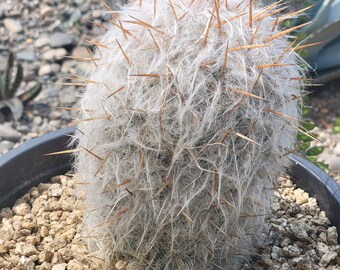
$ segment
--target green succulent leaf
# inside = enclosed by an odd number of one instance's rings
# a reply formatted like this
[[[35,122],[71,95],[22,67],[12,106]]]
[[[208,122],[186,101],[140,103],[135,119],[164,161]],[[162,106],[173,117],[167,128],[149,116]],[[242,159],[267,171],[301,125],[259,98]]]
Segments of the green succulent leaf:
[[[309,111],[311,110],[305,107],[303,107],[302,112],[302,117],[306,117],[310,116],[311,111]]]
[[[322,146],[317,146],[313,147],[307,150],[306,153],[307,156],[316,156],[322,153],[324,149],[324,147]]]
[[[339,134],[340,132],[340,126],[336,126],[334,127],[333,128],[333,133],[335,134]]]
[[[337,117],[335,121],[335,125],[336,127],[340,127],[340,117]]]
[[[11,51],[9,55],[9,56],[5,73],[4,84],[3,95],[3,99],[8,99],[12,97],[13,97],[11,90],[10,83],[11,85],[12,76],[14,61],[14,55]]]
[[[311,122],[304,122],[302,123],[302,127],[306,129],[308,131],[310,131],[314,129],[315,127],[315,123],[310,121]]]
[[[297,139],[302,142],[310,142],[314,140],[312,137],[307,135],[308,134],[302,133],[298,133],[297,135]]]
[[[310,142],[306,142],[305,143],[301,143],[299,144],[299,148],[302,152],[303,151],[307,150],[310,146]]]
[[[323,162],[316,162],[315,164],[321,169],[324,171],[328,170],[329,166],[329,165]]]
[[[307,158],[310,162],[315,163],[317,162],[317,157],[315,156],[307,156]]]
[[[0,110],[2,110],[6,108],[10,111],[15,121],[19,120],[21,118],[24,109],[23,104],[18,98],[10,98],[12,99],[5,100],[1,100],[0,103]]]
[[[20,63],[18,63],[17,66],[17,70],[15,78],[10,91],[11,95],[14,96],[20,85],[22,81],[23,77],[23,69]]]
[[[40,83],[37,83],[35,86],[23,93],[18,96],[18,100],[19,98],[23,104],[25,104],[32,100],[40,93],[42,86]]]

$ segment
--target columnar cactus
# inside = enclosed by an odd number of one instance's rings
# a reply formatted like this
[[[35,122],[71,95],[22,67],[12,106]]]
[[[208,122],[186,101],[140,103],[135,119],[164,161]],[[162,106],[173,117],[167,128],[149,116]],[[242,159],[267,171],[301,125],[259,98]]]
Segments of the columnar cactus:
[[[254,246],[263,227],[277,177],[282,174],[289,163],[287,153],[293,148],[300,116],[298,106],[303,73],[298,56],[284,37],[289,31],[276,29],[281,20],[271,16],[279,9],[277,3],[260,9],[252,1],[170,0],[155,1],[145,0],[128,5],[116,12],[110,28],[97,44],[98,48],[87,81],[88,85],[81,99],[81,110],[78,128],[75,137],[80,151],[76,155],[75,168],[81,179],[86,182],[86,215],[84,227],[91,248],[102,256],[109,268],[117,258],[135,262],[143,269],[236,269],[255,252]]]

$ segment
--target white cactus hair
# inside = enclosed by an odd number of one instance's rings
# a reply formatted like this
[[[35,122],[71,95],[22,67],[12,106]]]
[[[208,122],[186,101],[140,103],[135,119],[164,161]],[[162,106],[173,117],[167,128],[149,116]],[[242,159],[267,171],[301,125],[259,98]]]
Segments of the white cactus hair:
[[[298,63],[302,61],[277,27],[278,20],[271,16],[279,7],[278,3],[261,9],[249,1],[233,0],[224,2],[205,0],[144,0],[124,7],[116,14],[113,24],[100,41],[93,65],[88,77],[88,85],[80,101],[81,111],[78,128],[74,138],[82,151],[76,154],[75,168],[82,180],[86,182],[86,214],[84,225],[90,241],[90,247],[105,259],[107,267],[111,267],[117,258],[138,262],[142,269],[235,269],[255,252],[253,247],[264,224],[277,178],[290,163],[286,153],[293,149],[300,115],[298,105],[304,71]]]

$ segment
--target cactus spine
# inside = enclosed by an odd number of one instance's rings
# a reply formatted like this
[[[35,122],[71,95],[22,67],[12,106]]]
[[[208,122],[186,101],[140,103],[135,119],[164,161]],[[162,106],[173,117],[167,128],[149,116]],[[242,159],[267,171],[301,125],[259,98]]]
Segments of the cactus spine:
[[[76,154],[75,166],[80,178],[87,182],[85,230],[90,238],[89,245],[104,258],[108,267],[117,259],[134,260],[144,269],[236,269],[255,252],[253,247],[263,226],[277,178],[290,163],[286,154],[294,145],[299,117],[298,104],[303,73],[298,64],[299,58],[284,37],[289,31],[277,30],[278,19],[272,17],[280,7],[276,4],[261,8],[248,1],[173,0],[149,1],[131,3],[117,12],[110,28],[97,44],[98,48],[93,67],[89,72],[88,85],[81,99],[81,111],[78,129],[75,138],[81,151]]]

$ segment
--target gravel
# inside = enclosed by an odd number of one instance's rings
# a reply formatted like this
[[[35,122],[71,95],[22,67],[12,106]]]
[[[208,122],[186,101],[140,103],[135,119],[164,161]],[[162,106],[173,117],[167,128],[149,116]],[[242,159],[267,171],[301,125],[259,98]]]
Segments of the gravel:
[[[80,181],[70,176],[56,176],[51,179],[51,183],[41,184],[33,188],[26,194],[16,202],[12,208],[5,208],[0,211],[0,269],[68,269],[74,270],[91,269],[101,269],[101,260],[89,254],[85,242],[82,240],[80,223],[82,219],[83,203],[83,195],[75,192],[76,183]]]
[[[81,232],[81,224],[83,216],[83,194],[76,191],[76,187],[81,183],[76,176],[70,174],[53,177],[50,183],[43,183],[33,188],[21,198],[17,200],[13,208],[5,208],[0,211],[0,269],[69,269],[73,270],[90,269],[103,269],[102,260],[89,253],[84,241],[85,237]],[[268,219],[266,234],[261,234],[262,240],[255,253],[250,263],[243,266],[242,270],[277,269],[316,270],[331,270],[340,269],[340,246],[337,241],[338,235],[336,228],[331,225],[324,212],[318,207],[316,199],[294,185],[291,180],[282,178],[279,183],[271,209],[271,214]],[[119,260],[116,264],[116,269],[127,270],[141,270],[136,263]]]

